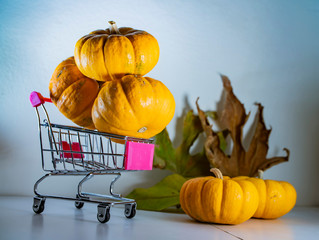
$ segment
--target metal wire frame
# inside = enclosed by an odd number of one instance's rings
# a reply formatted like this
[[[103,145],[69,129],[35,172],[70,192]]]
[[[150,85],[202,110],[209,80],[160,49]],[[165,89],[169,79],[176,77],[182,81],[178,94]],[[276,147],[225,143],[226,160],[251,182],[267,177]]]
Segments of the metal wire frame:
[[[54,198],[75,201],[76,208],[81,208],[84,202],[98,203],[98,211],[97,218],[102,224],[110,219],[109,211],[111,206],[118,204],[125,204],[125,209],[124,213],[127,218],[134,217],[136,210],[136,200],[125,198],[114,192],[114,184],[120,177],[122,171],[127,171],[124,169],[126,141],[131,141],[147,143],[151,143],[153,139],[142,139],[101,132],[82,128],[51,123],[48,113],[44,105],[41,104],[45,116],[42,122],[38,107],[35,107],[38,120],[38,130],[39,134],[42,169],[47,173],[35,182],[34,187],[34,192],[36,196],[34,197],[33,210],[37,213],[41,213],[44,209],[44,205],[46,198]],[[46,179],[53,176],[83,176],[83,178],[78,184],[76,198],[56,195],[44,194],[40,193],[38,189],[39,185]],[[109,194],[106,195],[82,191],[82,185],[96,175],[102,175],[105,174],[115,175],[109,186]],[[67,144],[70,149],[64,149],[63,144]],[[75,149],[76,144],[80,149]]]

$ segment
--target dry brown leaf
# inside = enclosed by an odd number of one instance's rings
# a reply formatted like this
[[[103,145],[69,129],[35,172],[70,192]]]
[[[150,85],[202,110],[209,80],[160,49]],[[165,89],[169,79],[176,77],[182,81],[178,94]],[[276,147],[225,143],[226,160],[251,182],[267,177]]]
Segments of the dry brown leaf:
[[[240,176],[258,176],[258,170],[264,171],[267,169],[282,162],[288,161],[289,157],[289,150],[285,148],[287,155],[283,157],[279,157],[267,158],[268,148],[269,150],[268,141],[271,130],[266,128],[263,117],[263,106],[257,102],[258,110],[256,117],[257,117],[257,126],[247,151],[246,152],[242,144],[243,134],[243,128],[249,116],[246,113],[243,105],[234,94],[230,81],[227,76],[221,75],[225,92],[224,105],[223,103],[221,114],[219,118],[219,123],[221,127],[228,130],[233,143],[233,147],[230,156],[226,155],[220,148],[219,139],[217,133],[213,131],[212,126],[208,121],[206,115],[199,107],[197,98],[196,104],[200,120],[206,136],[205,147],[206,155],[211,165],[220,169],[223,174],[231,177]]]

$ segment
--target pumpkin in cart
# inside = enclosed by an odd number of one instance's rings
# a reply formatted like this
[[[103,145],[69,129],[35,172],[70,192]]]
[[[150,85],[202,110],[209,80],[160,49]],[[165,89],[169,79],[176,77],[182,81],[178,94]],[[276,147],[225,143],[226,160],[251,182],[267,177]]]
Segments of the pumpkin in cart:
[[[92,106],[97,95],[99,90],[99,85],[96,81],[85,76],[80,72],[75,63],[74,57],[70,57],[59,64],[54,71],[49,83],[49,87],[50,97],[52,101],[57,107],[67,118],[71,120],[78,125],[84,127],[88,128],[93,129],[95,128],[93,123],[91,114]]]
[[[160,81],[151,78],[132,75],[127,75],[119,79],[112,81],[108,81],[104,83],[94,103],[92,110],[92,116],[93,122],[97,130],[104,132],[133,137],[142,138],[151,138],[163,130],[173,118],[175,110],[175,101],[173,95],[165,85]]]
[[[252,217],[258,218],[269,219],[275,219],[280,217],[286,214],[295,206],[297,195],[296,191],[292,184],[285,181],[265,180],[262,179],[262,172],[259,178],[241,177],[236,177],[233,179],[244,179],[253,183],[256,187],[258,191],[259,197],[259,202],[258,207],[256,211]]]
[[[193,178],[185,182],[182,187],[180,193],[180,204],[185,213],[194,219],[203,222],[225,224],[239,224],[251,218],[256,211],[258,204],[259,198],[257,190],[253,183],[244,179],[233,179],[226,176],[223,176],[219,169],[214,168],[210,170],[215,174],[216,177],[210,176]]]
[[[76,63],[81,72],[88,77],[100,81],[112,80],[123,76],[126,74],[135,74],[143,76],[153,69],[157,63],[159,58],[159,46],[155,37],[144,31],[126,27],[117,28],[116,23],[110,20],[110,28],[105,30],[98,30],[94,31],[89,34],[84,36],[77,41],[74,53]]]

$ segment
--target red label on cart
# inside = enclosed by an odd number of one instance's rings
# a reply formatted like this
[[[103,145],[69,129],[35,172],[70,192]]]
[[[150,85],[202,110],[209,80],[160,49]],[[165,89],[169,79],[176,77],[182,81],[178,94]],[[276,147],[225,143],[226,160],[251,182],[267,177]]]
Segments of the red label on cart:
[[[65,141],[61,141],[62,150],[65,151],[70,151],[70,147],[69,143]],[[61,157],[66,158],[71,158],[71,153],[67,152],[64,152],[60,154]]]
[[[70,152],[65,152],[61,153],[61,157],[69,159],[70,157],[71,159],[73,154],[73,158],[76,159],[84,158],[84,154],[78,153],[73,153],[76,152],[81,152],[82,150],[82,148],[78,142],[73,142],[71,145],[72,149],[72,153]],[[71,149],[69,143],[65,141],[61,141],[62,150],[67,151],[71,151]]]
[[[137,142],[132,142],[128,141],[126,144],[126,150],[125,155],[126,159],[125,164],[125,170],[152,170],[154,151],[154,144],[143,143]]]
[[[72,147],[72,151],[75,152],[81,152],[82,150],[82,149],[81,145],[77,142],[73,142],[71,146]],[[84,158],[84,154],[78,153],[73,153],[73,158],[80,159],[80,158]]]

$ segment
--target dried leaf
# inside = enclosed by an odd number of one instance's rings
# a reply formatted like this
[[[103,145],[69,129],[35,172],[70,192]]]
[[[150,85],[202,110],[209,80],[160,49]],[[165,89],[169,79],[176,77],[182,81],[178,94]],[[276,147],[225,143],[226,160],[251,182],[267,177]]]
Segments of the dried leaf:
[[[249,116],[246,113],[243,105],[234,94],[230,81],[227,77],[222,75],[225,96],[220,118],[218,120],[221,127],[229,131],[229,133],[233,142],[233,148],[230,156],[227,156],[224,151],[220,147],[220,140],[217,133],[213,131],[212,127],[209,123],[204,112],[199,107],[197,99],[196,103],[198,112],[201,123],[206,135],[205,148],[207,157],[211,164],[221,170],[223,174],[233,177],[242,175],[249,176],[254,176],[258,175],[258,170],[265,170],[273,166],[282,162],[288,161],[289,155],[288,149],[283,149],[287,152],[287,156],[283,157],[276,157],[267,159],[268,145],[268,141],[271,130],[268,130],[265,125],[263,117],[263,108],[261,104],[257,104],[258,108],[257,119],[257,126],[253,137],[247,152],[245,150],[242,143],[243,136],[243,128]]]

